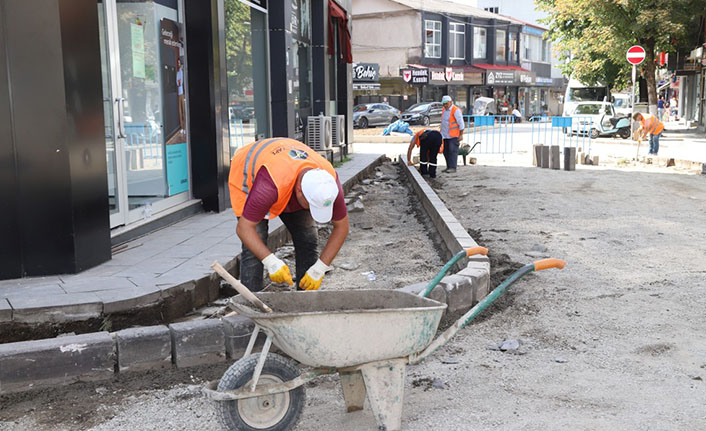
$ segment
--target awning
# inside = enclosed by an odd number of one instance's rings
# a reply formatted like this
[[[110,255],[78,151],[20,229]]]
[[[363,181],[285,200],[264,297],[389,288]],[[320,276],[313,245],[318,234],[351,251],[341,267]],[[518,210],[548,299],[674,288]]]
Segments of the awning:
[[[519,66],[511,65],[503,65],[481,64],[474,64],[471,66],[478,68],[486,70],[510,70],[514,71],[516,70],[528,72],[532,71]]]
[[[348,20],[346,12],[332,0],[329,0],[329,21],[328,44],[328,55],[335,55],[334,26],[338,26],[339,42],[340,47],[339,54],[339,62],[352,63],[351,35],[348,29]],[[334,19],[338,19],[337,23]]]

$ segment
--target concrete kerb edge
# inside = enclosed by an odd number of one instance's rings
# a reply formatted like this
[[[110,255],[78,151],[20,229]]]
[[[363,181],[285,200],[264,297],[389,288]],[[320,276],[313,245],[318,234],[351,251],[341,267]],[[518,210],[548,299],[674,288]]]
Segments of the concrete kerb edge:
[[[209,351],[195,361],[187,357],[185,362],[179,358],[179,349],[175,348],[175,333],[173,325],[158,325],[139,327],[145,335],[141,337],[137,335],[131,340],[140,342],[140,348],[160,352],[166,349],[165,342],[169,343],[170,361],[160,358],[126,367],[121,365],[118,344],[121,333],[134,332],[130,329],[110,333],[99,332],[29,341],[0,344],[0,394],[18,392],[72,383],[76,381],[87,381],[110,378],[116,374],[154,369],[178,367],[181,362],[189,366],[223,362],[227,357],[234,359],[245,350],[249,337],[250,325],[222,317],[217,323],[209,322],[210,319],[193,321],[195,325],[206,325],[205,331],[218,332],[220,346],[214,351],[214,345],[207,346]],[[189,303],[193,306],[194,300],[193,296],[199,289],[199,285],[221,284],[219,278],[211,274],[197,279],[184,281],[162,291],[160,300],[179,292],[189,292]],[[70,351],[75,355],[71,359],[78,372],[73,375],[60,368],[55,376],[45,374],[54,369],[46,357],[47,345],[52,349],[59,352]],[[16,370],[8,372],[9,367],[3,365],[20,360],[43,364],[41,378],[29,372],[22,378]],[[348,191],[365,176],[371,174],[387,157],[381,155],[341,185]],[[270,232],[268,246],[277,248],[287,242],[290,236],[283,225]],[[226,269],[237,276],[237,266],[238,256],[223,265]],[[155,333],[168,334],[168,341],[163,337],[154,337]],[[95,365],[97,362],[103,365],[97,374]],[[105,345],[108,338],[112,341],[109,349]],[[209,286],[206,291],[210,297],[212,290]],[[193,358],[194,349],[187,353]],[[79,371],[88,367],[84,374]]]
[[[446,257],[449,259],[461,250],[470,247],[477,246],[476,241],[471,237],[443,203],[439,197],[426,182],[415,167],[407,165],[406,156],[400,155],[399,160],[416,196],[439,234]],[[467,310],[487,295],[490,287],[490,264],[488,258],[484,256],[475,256],[469,259],[463,259],[457,266],[458,273],[444,277],[434,289],[435,292],[441,285],[447,294],[442,296],[448,306],[447,312],[454,313]],[[419,283],[409,286],[405,286],[400,290],[417,293],[423,289],[425,283]]]

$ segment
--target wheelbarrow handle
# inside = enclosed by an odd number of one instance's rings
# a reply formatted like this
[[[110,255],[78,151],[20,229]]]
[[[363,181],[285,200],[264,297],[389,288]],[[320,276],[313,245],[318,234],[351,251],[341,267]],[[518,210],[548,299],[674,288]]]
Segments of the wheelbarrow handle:
[[[566,264],[565,260],[551,258],[549,259],[545,259],[533,262],[534,267],[534,271],[539,271],[547,269],[554,268],[563,269]]]
[[[424,289],[419,293],[418,297],[427,297],[439,282],[453,266],[460,260],[464,258],[479,254],[487,255],[488,249],[481,246],[477,246],[462,250],[452,257],[435,276]]]
[[[410,355],[409,362],[411,364],[419,363],[452,338],[457,332],[468,324],[487,308],[509,288],[513,284],[525,275],[532,272],[552,268],[564,269],[566,262],[559,259],[544,259],[525,265],[515,272],[467,312],[442,334],[435,339],[429,346],[420,353]]]

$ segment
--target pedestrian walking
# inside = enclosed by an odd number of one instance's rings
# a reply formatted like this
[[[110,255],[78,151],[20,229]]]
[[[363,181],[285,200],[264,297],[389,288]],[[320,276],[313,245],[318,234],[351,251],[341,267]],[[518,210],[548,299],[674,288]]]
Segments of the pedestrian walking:
[[[465,127],[461,110],[454,105],[450,96],[444,95],[442,99],[443,108],[441,121],[440,132],[443,138],[443,143],[444,147],[443,152],[446,162],[447,168],[442,172],[452,173],[456,173],[459,146],[463,138],[463,131]]]
[[[325,273],[344,242],[349,230],[349,223],[342,187],[333,166],[325,159],[305,144],[289,138],[272,138],[258,141],[240,148],[232,158],[229,179],[231,204],[238,221],[236,232],[242,243],[242,252],[240,258],[240,280],[252,291],[262,291],[263,265],[271,280],[280,283],[294,284],[288,266],[271,252],[266,245],[268,236],[268,220],[279,216],[291,235],[295,249],[296,279],[299,290],[315,290],[319,288]],[[333,230],[320,256],[317,256],[318,230],[315,222],[326,223],[330,221],[333,225]]]
[[[633,119],[640,122],[641,124],[640,128],[636,131],[636,134],[640,140],[644,140],[647,136],[649,134],[650,149],[648,154],[657,156],[659,148],[659,139],[663,132],[664,128],[664,124],[656,116],[645,113],[634,113]]]
[[[420,149],[420,171],[421,175],[429,175],[430,178],[436,178],[437,164],[437,155],[443,152],[444,146],[442,136],[440,132],[432,129],[423,129],[416,133],[410,142],[407,153],[408,166],[412,166],[411,155],[412,151],[415,146]]]
[[[660,96],[657,103],[658,111],[658,117],[661,122],[664,117],[665,103],[664,97]]]
[[[677,121],[678,119],[678,102],[675,96],[673,95],[670,100],[669,105],[671,113],[672,118],[673,116],[673,121]]]

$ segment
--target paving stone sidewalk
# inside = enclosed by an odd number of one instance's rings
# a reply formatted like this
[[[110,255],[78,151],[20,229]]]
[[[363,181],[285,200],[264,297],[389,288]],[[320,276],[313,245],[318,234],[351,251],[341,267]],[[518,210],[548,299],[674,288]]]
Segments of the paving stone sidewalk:
[[[131,241],[113,255],[112,260],[79,274],[28,278],[0,281],[0,322],[51,323],[69,320],[84,320],[115,312],[128,311],[143,304],[156,302],[168,295],[174,294],[170,290],[187,281],[198,280],[213,273],[208,266],[216,259],[223,264],[233,261],[240,252],[241,243],[235,232],[237,224],[233,212],[229,209],[220,213],[201,213],[170,226]],[[381,154],[350,154],[350,160],[337,169],[341,183],[352,186],[356,177],[379,160]],[[277,219],[270,222],[270,233],[277,231],[283,224]]]

